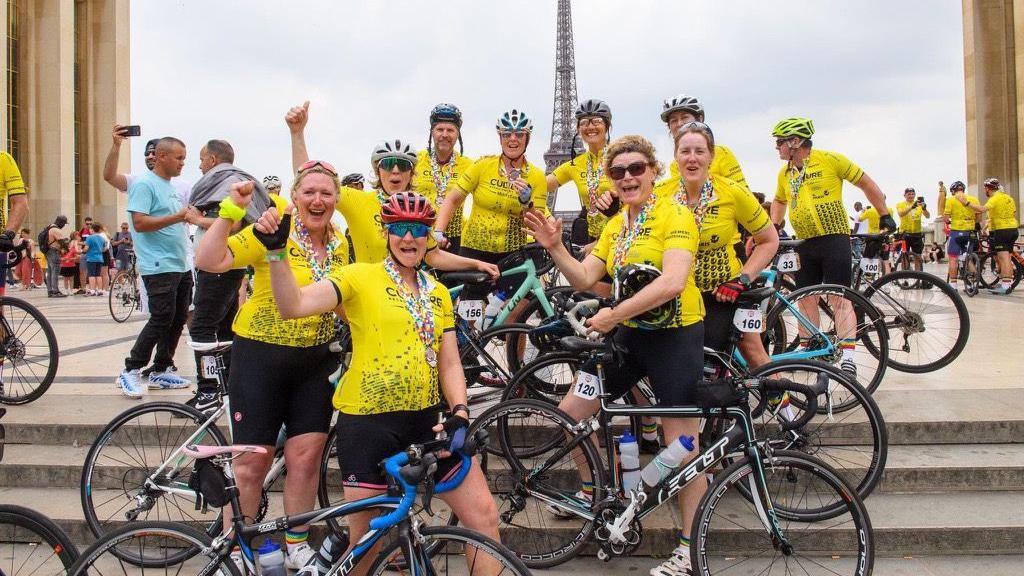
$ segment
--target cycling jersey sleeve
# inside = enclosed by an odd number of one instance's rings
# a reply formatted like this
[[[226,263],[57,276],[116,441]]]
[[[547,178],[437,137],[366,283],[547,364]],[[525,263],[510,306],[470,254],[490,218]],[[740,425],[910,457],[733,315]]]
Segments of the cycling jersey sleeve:
[[[614,237],[616,236],[621,225],[621,214],[618,214],[611,218],[602,231],[591,252],[591,254],[599,259],[603,262],[607,262],[611,245]]]
[[[827,152],[826,156],[832,163],[835,171],[841,178],[855,185],[859,182],[864,173],[862,169],[843,155],[835,152]]]
[[[471,166],[461,174],[459,176],[456,184],[465,194],[470,195],[475,191],[479,183],[480,175],[484,163],[478,161]],[[546,183],[544,188],[546,191]]]
[[[741,190],[737,189],[734,190],[734,198],[737,222],[752,235],[756,235],[771,225],[770,219],[762,206],[758,203],[757,199],[747,188]]]
[[[552,173],[557,180],[559,185],[563,185],[573,179],[573,168],[570,164],[570,162],[566,162],[556,168]]]
[[[0,186],[7,197],[27,193],[26,187],[19,169],[16,163],[11,155],[5,152],[0,152]]]

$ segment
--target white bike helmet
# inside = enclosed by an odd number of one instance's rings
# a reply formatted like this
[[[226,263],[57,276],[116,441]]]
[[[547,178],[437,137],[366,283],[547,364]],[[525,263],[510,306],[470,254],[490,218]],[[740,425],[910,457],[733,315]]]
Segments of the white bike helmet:
[[[395,139],[381,142],[375,146],[371,158],[371,163],[375,168],[383,158],[398,158],[406,160],[415,166],[417,159],[417,151],[410,144],[404,143],[399,139]]]
[[[699,121],[703,122],[705,116],[703,107],[697,98],[684,94],[680,94],[670,99],[666,99],[663,104],[663,109],[661,113],[661,117],[662,121],[667,123],[670,115],[676,111],[686,111],[692,113]]]

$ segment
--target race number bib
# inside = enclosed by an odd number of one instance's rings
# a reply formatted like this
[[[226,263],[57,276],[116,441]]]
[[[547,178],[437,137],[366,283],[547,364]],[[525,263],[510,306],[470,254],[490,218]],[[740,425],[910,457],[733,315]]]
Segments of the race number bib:
[[[588,400],[592,400],[597,397],[600,384],[598,377],[596,375],[590,374],[581,370],[578,373],[577,381],[574,387],[574,395],[582,399]]]
[[[736,328],[742,332],[747,333],[759,333],[764,331],[764,322],[763,315],[760,309],[750,309],[738,308],[734,314],[733,323]]]
[[[457,312],[458,316],[469,322],[477,322],[481,320],[483,316],[483,300],[463,300],[459,302]]]
[[[217,357],[212,355],[207,355],[202,357],[202,370],[204,378],[215,379],[218,377]]]
[[[800,269],[799,256],[796,252],[787,252],[780,255],[778,263],[778,271],[785,273],[797,272]]]
[[[880,259],[876,258],[862,258],[860,266],[863,272],[867,274],[878,274],[881,269],[881,263]]]

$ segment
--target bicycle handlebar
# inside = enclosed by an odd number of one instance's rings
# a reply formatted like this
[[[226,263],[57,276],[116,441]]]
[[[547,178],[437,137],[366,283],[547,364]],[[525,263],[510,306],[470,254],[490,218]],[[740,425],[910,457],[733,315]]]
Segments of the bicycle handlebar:
[[[818,404],[817,398],[827,390],[829,377],[827,373],[820,371],[814,384],[810,386],[798,383],[788,379],[772,380],[765,379],[760,382],[763,390],[775,392],[789,392],[798,394],[805,397],[806,404],[800,416],[794,420],[790,421],[783,418],[779,418],[782,429],[787,431],[801,428],[806,424],[816,415]]]

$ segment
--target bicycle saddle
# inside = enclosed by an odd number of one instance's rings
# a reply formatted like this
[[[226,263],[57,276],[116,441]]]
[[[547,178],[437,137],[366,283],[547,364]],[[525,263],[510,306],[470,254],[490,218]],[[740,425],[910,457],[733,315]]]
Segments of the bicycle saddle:
[[[468,285],[491,284],[490,275],[484,272],[472,271],[464,271],[462,272],[450,272],[442,274],[441,279],[445,284],[461,284]]]
[[[745,291],[739,295],[736,301],[737,304],[756,304],[775,293],[775,287],[762,286],[764,287],[755,288]]]
[[[575,353],[580,352],[602,350],[607,349],[607,343],[601,340],[592,340],[575,336],[569,336],[559,339],[559,345],[566,351]]]

